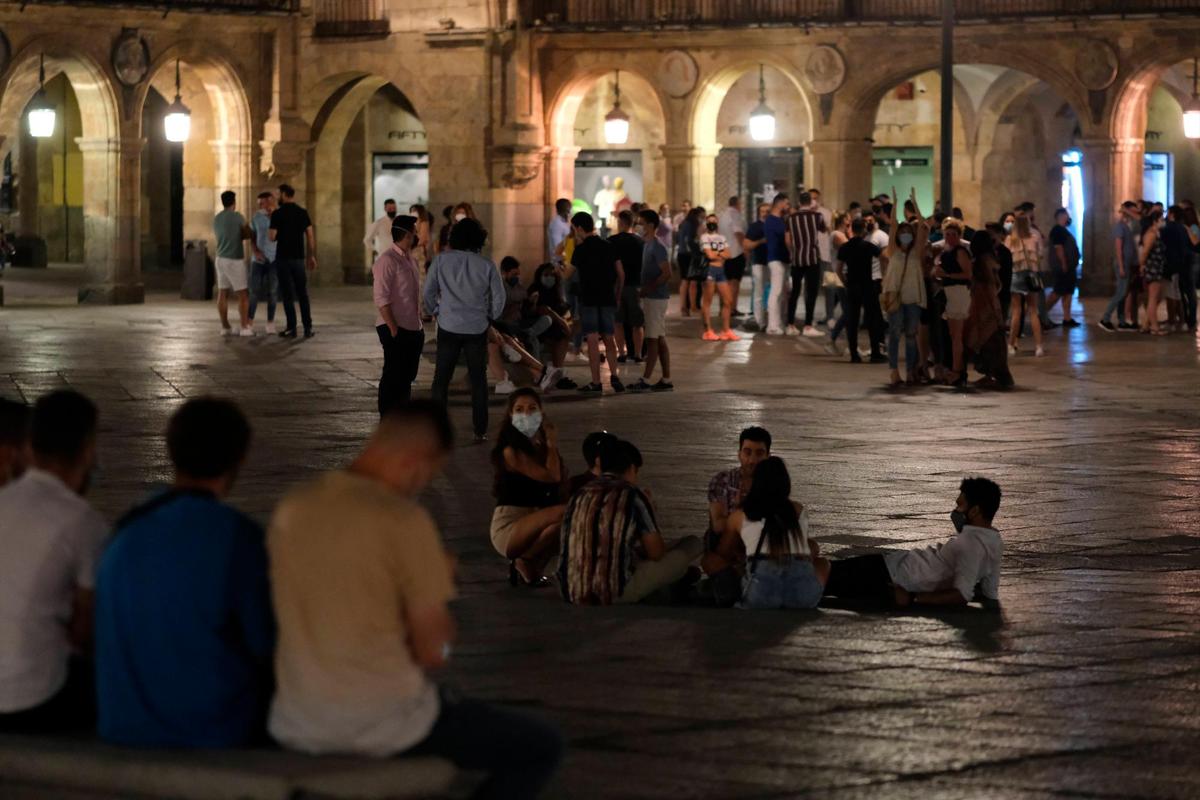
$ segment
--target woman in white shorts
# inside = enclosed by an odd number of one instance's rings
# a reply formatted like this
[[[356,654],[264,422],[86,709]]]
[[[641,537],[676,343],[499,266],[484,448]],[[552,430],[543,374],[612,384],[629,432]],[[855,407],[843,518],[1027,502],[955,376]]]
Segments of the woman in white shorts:
[[[944,244],[932,275],[941,282],[946,300],[945,318],[950,332],[953,363],[952,370],[945,381],[950,384],[964,384],[966,379],[963,357],[964,326],[970,311],[970,285],[972,274],[972,263],[967,249],[962,243],[963,221],[953,218],[947,218],[942,225]]]

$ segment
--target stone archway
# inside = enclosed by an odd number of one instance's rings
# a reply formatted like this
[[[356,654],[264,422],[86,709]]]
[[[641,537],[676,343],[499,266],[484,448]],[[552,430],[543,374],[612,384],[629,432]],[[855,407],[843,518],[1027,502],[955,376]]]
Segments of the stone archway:
[[[36,163],[38,141],[31,138],[25,126],[25,111],[38,88],[38,57],[44,54],[47,78],[64,75],[79,105],[80,135],[72,142],[79,155],[84,278],[78,294],[79,302],[141,302],[142,291],[135,261],[131,262],[122,251],[122,243],[128,240],[137,222],[124,212],[119,200],[123,180],[127,173],[122,162],[121,130],[117,96],[105,70],[77,49],[50,38],[29,41],[15,56],[0,89],[0,155],[17,154],[19,234],[23,241],[39,241],[37,172],[29,167]],[[65,124],[60,115],[55,125]]]

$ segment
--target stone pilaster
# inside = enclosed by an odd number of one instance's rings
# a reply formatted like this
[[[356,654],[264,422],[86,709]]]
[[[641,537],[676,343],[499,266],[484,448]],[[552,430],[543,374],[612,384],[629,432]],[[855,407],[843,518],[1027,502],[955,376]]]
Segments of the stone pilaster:
[[[707,209],[716,209],[715,160],[720,148],[672,144],[661,147],[665,162],[668,201],[674,206],[686,199],[694,206],[702,206]]]
[[[868,139],[829,139],[811,141],[806,148],[805,185],[821,189],[823,204],[829,208],[845,208],[853,200],[865,201],[871,194],[872,144]]]
[[[1136,138],[1124,139],[1097,138],[1079,140],[1077,144],[1083,155],[1082,165],[1086,203],[1081,246],[1083,250],[1083,276],[1080,288],[1081,294],[1102,295],[1111,293],[1114,288],[1112,226],[1122,201],[1140,198],[1145,147],[1144,141]]]
[[[85,277],[78,294],[79,303],[123,304],[144,302],[144,290],[140,270],[140,157],[144,140],[133,137],[121,138],[76,138],[82,154],[84,190],[84,255]]]

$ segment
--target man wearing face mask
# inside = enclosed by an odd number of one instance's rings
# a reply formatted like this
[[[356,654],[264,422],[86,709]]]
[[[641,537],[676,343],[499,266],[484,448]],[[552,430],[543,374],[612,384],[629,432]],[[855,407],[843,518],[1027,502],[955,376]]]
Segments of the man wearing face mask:
[[[414,216],[402,215],[391,221],[390,236],[392,242],[378,257],[372,267],[374,304],[377,310],[376,328],[384,354],[384,364],[378,390],[378,409],[381,417],[393,408],[410,402],[412,385],[416,378],[424,343],[424,332],[420,317],[420,282],[419,268],[411,252],[418,243],[415,231],[418,220]]]
[[[921,549],[892,551],[833,561],[824,595],[843,599],[863,598],[883,601],[895,607],[965,605],[981,594],[984,604],[998,604],[1003,541],[992,523],[1001,501],[1001,491],[998,485],[986,478],[963,479],[955,507],[949,515],[957,533],[944,543]]]
[[[392,235],[392,225],[397,215],[397,204],[395,200],[390,198],[385,200],[383,205],[385,213],[374,221],[368,228],[363,241],[364,245],[372,251],[372,258],[377,258],[386,252],[391,246],[393,242]]]

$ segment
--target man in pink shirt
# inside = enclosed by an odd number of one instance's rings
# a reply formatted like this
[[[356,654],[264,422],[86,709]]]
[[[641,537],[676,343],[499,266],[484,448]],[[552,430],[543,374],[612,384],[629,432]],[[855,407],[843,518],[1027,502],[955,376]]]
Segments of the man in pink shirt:
[[[420,282],[418,265],[411,252],[418,243],[416,233],[417,217],[404,215],[395,217],[391,229],[392,245],[379,255],[372,268],[375,305],[378,311],[376,328],[384,353],[384,364],[378,391],[378,405],[381,418],[390,409],[407,404],[411,398],[411,389],[417,374],[424,343],[424,332],[420,317]]]

